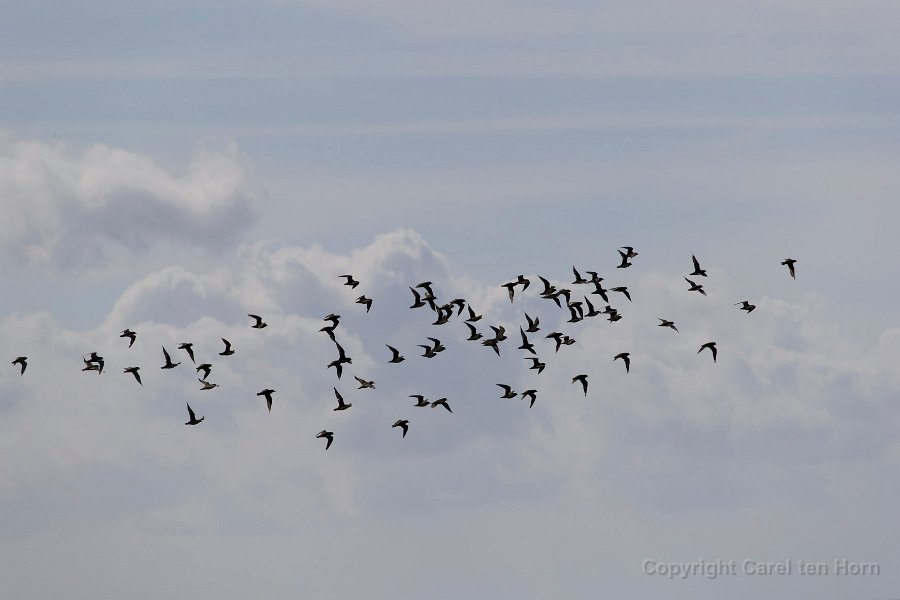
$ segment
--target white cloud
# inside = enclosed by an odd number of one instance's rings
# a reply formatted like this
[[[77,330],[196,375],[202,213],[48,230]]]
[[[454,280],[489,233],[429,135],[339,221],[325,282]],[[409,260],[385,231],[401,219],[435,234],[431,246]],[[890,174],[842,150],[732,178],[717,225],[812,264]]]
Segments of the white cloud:
[[[248,163],[233,146],[219,152],[203,151],[197,153],[181,174],[170,173],[145,156],[99,144],[77,153],[63,145],[27,140],[16,140],[4,135],[0,140],[0,207],[5,217],[0,224],[0,246],[8,263],[19,263],[26,268],[50,266],[67,269],[102,266],[112,260],[123,260],[165,242],[220,250],[232,247],[254,217],[253,202],[261,196],[253,181]]]

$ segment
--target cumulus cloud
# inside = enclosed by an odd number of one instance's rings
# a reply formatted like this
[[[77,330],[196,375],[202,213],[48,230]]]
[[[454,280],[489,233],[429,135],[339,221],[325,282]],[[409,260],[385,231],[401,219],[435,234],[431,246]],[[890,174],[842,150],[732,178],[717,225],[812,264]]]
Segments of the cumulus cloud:
[[[15,531],[35,553],[58,526],[63,547],[90,525],[178,548],[173,557],[208,551],[228,564],[238,564],[222,539],[268,545],[268,553],[295,552],[294,534],[318,550],[301,559],[308,568],[329,570],[345,556],[364,564],[353,581],[334,583],[345,596],[363,592],[364,582],[381,581],[379,597],[395,596],[399,588],[378,574],[398,571],[398,557],[435,581],[445,577],[426,560],[439,557],[448,568],[471,574],[473,563],[507,553],[499,568],[524,579],[498,588],[509,593],[571,585],[553,577],[528,579],[536,555],[561,569],[592,570],[584,554],[608,556],[605,572],[622,586],[622,569],[637,570],[647,543],[684,551],[676,533],[653,533],[651,524],[669,526],[688,515],[712,515],[709,522],[697,524],[713,547],[737,553],[744,526],[722,531],[722,515],[763,515],[784,526],[792,515],[772,508],[773,498],[827,513],[852,500],[854,486],[876,486],[879,494],[896,492],[896,485],[878,479],[900,459],[893,433],[900,424],[889,405],[899,383],[888,355],[896,355],[900,335],[891,329],[867,346],[845,340],[826,300],[812,292],[786,302],[777,289],[759,291],[756,311],[748,316],[732,305],[741,286],[710,264],[709,298],[689,293],[680,275],[635,268],[617,272],[614,259],[593,265],[613,283],[628,285],[634,301],[610,297],[625,318],[616,323],[596,319],[574,324],[552,302],[536,297],[537,280],[511,304],[499,282],[479,282],[459,272],[415,231],[397,229],[346,255],[314,247],[244,246],[216,270],[204,274],[171,267],[144,277],[125,291],[98,329],[80,333],[63,330],[48,315],[17,315],[0,320],[0,336],[8,350],[30,355],[26,376],[0,371],[0,437],[5,455],[30,457],[0,465],[0,494],[7,502],[3,531]],[[466,339],[468,332],[458,319],[437,327],[429,310],[410,310],[409,286],[428,279],[442,301],[464,296],[483,317],[478,329],[503,323],[509,336],[499,355]],[[526,369],[517,333],[523,310],[541,318],[542,331],[531,336],[548,369],[540,375]],[[324,313],[344,315],[336,336],[354,360],[340,381],[324,365],[337,355],[321,328]],[[176,345],[193,341],[198,361],[212,361],[217,390],[202,393],[190,360]],[[497,383],[539,390],[533,410],[521,399],[501,399]],[[108,373],[81,373],[79,355],[94,350],[106,355]],[[412,406],[411,393],[448,397],[455,412]],[[418,356],[427,336],[439,337],[449,349],[433,361]],[[480,587],[475,580],[446,580],[448,598]],[[562,330],[578,340],[557,352],[544,334]],[[197,428],[184,427],[186,400],[207,420]],[[333,385],[354,405],[345,413],[334,413]],[[291,566],[274,557],[275,577],[290,586]],[[717,364],[696,349],[710,339],[720,344]],[[271,415],[255,393],[265,386],[276,390]],[[335,431],[335,443],[327,453],[314,433],[324,428]],[[142,366],[143,389],[120,370],[133,364]],[[427,556],[411,551],[400,531],[416,527],[416,544]],[[586,399],[570,378],[588,372],[591,385]],[[173,371],[161,371],[163,345],[181,365]],[[631,374],[611,358],[621,350],[633,353]],[[126,326],[140,332],[134,349],[116,335]],[[390,366],[385,343],[399,348],[407,361]],[[406,440],[389,426],[399,417],[411,420]],[[377,390],[357,390],[353,375],[376,380]],[[656,316],[675,319],[681,333],[657,327]],[[220,358],[221,336],[233,341],[237,354]],[[248,312],[261,314],[270,327],[251,330]],[[404,583],[423,592],[434,587],[419,575]],[[353,301],[361,293],[375,299],[370,314]],[[214,586],[227,572],[207,570],[200,578]],[[345,272],[362,281],[355,291],[341,284]],[[571,287],[567,273],[547,274],[557,285]],[[772,555],[772,546],[757,540],[746,547]],[[105,532],[96,539],[101,550],[116,545]],[[222,597],[238,597],[246,588],[222,589]],[[378,540],[398,554],[373,552]],[[828,473],[839,473],[845,486],[836,486]],[[817,535],[817,524],[797,528]],[[2,556],[16,546],[0,542]],[[867,525],[865,514],[850,519]],[[191,547],[180,545],[186,531]],[[167,559],[166,572],[179,566]]]
[[[232,247],[254,217],[253,201],[260,198],[260,191],[254,183],[249,165],[234,146],[218,151],[199,151],[180,174],[171,173],[143,155],[99,144],[78,152],[64,145],[2,136],[0,140],[0,207],[5,217],[0,224],[0,246],[8,263],[19,263],[28,267],[81,268],[101,267],[116,255],[132,256],[162,243],[186,244],[217,250]]]

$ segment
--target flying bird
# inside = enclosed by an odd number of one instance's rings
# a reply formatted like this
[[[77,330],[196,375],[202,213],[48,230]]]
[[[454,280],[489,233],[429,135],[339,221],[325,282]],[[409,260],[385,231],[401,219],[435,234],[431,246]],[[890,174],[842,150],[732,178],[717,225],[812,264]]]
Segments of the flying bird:
[[[374,381],[368,381],[361,378],[357,376],[354,377],[360,385],[359,385],[358,389],[375,389],[375,385]]]
[[[621,257],[621,263],[616,268],[626,268],[631,267],[633,263],[629,262],[629,257],[626,253],[619,250],[619,253]]]
[[[224,356],[228,356],[234,354],[231,343],[225,338],[221,338],[225,345],[225,349],[218,355]]]
[[[325,450],[327,451],[330,447],[333,441],[333,432],[327,431],[328,430],[323,430],[317,434],[315,438],[325,438],[327,441]]]
[[[525,316],[528,326],[526,330],[527,333],[533,333],[538,332],[540,328],[539,325],[540,320],[538,316],[533,319],[525,312]]]
[[[195,371],[199,373],[201,370],[204,373],[202,379],[205,380],[209,377],[211,370],[212,365],[209,363],[204,363],[196,367]]]
[[[137,333],[129,329],[124,329],[121,333],[119,337],[126,338],[130,340],[128,348],[131,348],[136,339]]]
[[[518,282],[512,281],[514,282],[510,282],[502,284],[501,287],[505,287],[507,289],[510,302],[512,303],[514,299],[514,289]]]
[[[686,277],[684,278],[690,285],[689,291],[696,291],[705,296],[707,295],[703,288],[702,284],[697,284]]]
[[[19,356],[10,364],[14,365],[19,365],[21,370],[20,371],[20,376],[23,375],[27,367],[27,357],[23,356]]]
[[[713,357],[714,362],[716,362],[717,355],[717,351],[716,342],[708,342],[702,345],[698,351],[698,355],[704,349],[708,348],[711,352]]]
[[[701,269],[698,260],[695,255],[692,255],[692,260],[694,269],[692,273],[689,274],[692,276],[700,276],[707,277],[707,273],[706,270]]]
[[[191,408],[189,404],[187,404],[187,408],[189,416],[189,421],[184,424],[187,425],[197,425],[205,419],[205,416],[200,418],[201,419],[196,419],[195,413]]]
[[[426,292],[426,298],[434,299],[435,295],[432,289],[432,282],[428,281],[423,281],[414,287],[424,289]]]
[[[610,292],[611,291],[622,293],[629,301],[632,301],[630,294],[626,286],[621,286],[619,287],[611,288]]]
[[[421,295],[417,292],[415,288],[409,287],[410,290],[414,296],[414,303],[408,308],[413,309],[425,306],[426,304],[422,299]]]
[[[337,378],[340,380],[342,373],[342,363],[339,358],[328,364],[326,368],[335,368],[336,370]]]
[[[192,346],[192,343],[181,343],[178,348],[186,351],[193,363],[195,363],[195,359]]]
[[[746,300],[734,304],[736,306],[740,305],[740,310],[745,310],[748,314],[753,311],[756,307],[756,305],[751,304]]]
[[[390,345],[385,346],[390,350],[392,354],[392,359],[388,362],[393,363],[399,363],[405,360],[404,356],[401,356],[398,350]]]
[[[587,279],[583,278],[574,265],[572,268],[575,278],[571,285],[584,284],[590,283]]]
[[[661,321],[658,325],[658,326],[663,327],[667,327],[672,329],[677,332],[678,332],[678,330],[673,321],[668,320],[660,318],[656,318]]]
[[[627,258],[633,258],[639,255],[634,251],[633,247],[627,246],[624,247],[621,247],[621,249],[626,250],[626,254]]]
[[[164,347],[162,347],[165,359],[165,365],[162,366],[161,369],[171,369],[181,364],[180,362],[176,363],[172,363],[170,356]]]
[[[477,315],[471,307],[472,306],[468,306],[468,312],[469,316],[466,320],[467,323],[472,323],[476,322],[482,318],[482,315]]]
[[[614,361],[618,359],[622,359],[625,365],[627,374],[630,370],[630,352],[623,352],[616,355],[613,359]]]
[[[444,407],[447,411],[453,413],[447,401],[447,398],[443,397],[431,403],[431,407],[433,408],[440,405]]]
[[[415,398],[418,402],[413,406],[420,407],[430,406],[431,403],[422,395],[418,394],[413,394],[408,397]]]
[[[530,400],[529,408],[532,408],[536,400],[536,396],[537,390],[530,389],[521,393],[522,398],[528,397]]]
[[[588,312],[584,313],[584,317],[595,317],[603,313],[599,312],[590,301],[587,296],[584,296],[584,300],[588,308]]]
[[[525,350],[531,353],[536,355],[536,352],[532,343],[530,343],[525,332],[520,325],[520,333],[522,340],[522,345],[517,348],[518,349]]]
[[[500,387],[505,391],[501,398],[513,398],[518,394],[509,385],[503,384],[495,384]]]
[[[544,337],[552,339],[556,342],[556,352],[558,352],[562,344],[563,334],[559,332],[552,332]]]
[[[587,374],[581,374],[576,376],[572,378],[572,383],[580,382],[583,388],[584,395],[586,396],[587,391],[588,387]]]
[[[102,373],[105,363],[104,358],[96,353],[98,352],[91,352],[90,356],[85,360],[83,356],[83,361],[86,366],[81,370],[86,371],[94,370],[98,372],[98,375]]]
[[[267,323],[264,322],[260,316],[252,314],[248,314],[248,316],[254,319],[255,323],[250,327],[260,329],[267,327]]]
[[[346,278],[344,285],[354,288],[358,286],[360,282],[355,280],[352,275],[340,275],[339,278]]]
[[[142,386],[142,382],[138,371],[141,367],[136,366],[130,367],[124,369],[123,373],[131,373],[139,384]]]
[[[786,258],[781,264],[787,266],[790,274],[793,279],[795,279],[795,266],[796,260],[791,258]]]
[[[204,379],[197,379],[204,385],[201,389],[201,391],[213,389],[220,386],[218,385],[220,384],[211,383],[207,381]]]
[[[408,431],[408,420],[400,419],[395,421],[391,428],[398,427],[402,427],[402,436],[404,439]]]
[[[467,341],[475,341],[480,339],[483,337],[481,333],[477,332],[474,325],[466,321],[465,324],[470,331],[470,335],[467,339]]]
[[[529,369],[537,370],[539,375],[543,371],[547,364],[540,362],[538,358],[532,357],[523,357],[527,360],[532,360],[532,365]]]
[[[369,312],[373,301],[372,299],[368,298],[363,294],[356,299],[356,303],[365,305],[367,314]]]
[[[334,386],[334,393],[336,398],[338,402],[338,406],[332,410],[336,411],[341,411],[350,408],[352,404],[345,403],[342,396]]]
[[[275,390],[269,389],[265,389],[255,394],[258,396],[264,396],[266,400],[267,404],[268,411],[271,412],[272,402],[272,396],[275,392]]]

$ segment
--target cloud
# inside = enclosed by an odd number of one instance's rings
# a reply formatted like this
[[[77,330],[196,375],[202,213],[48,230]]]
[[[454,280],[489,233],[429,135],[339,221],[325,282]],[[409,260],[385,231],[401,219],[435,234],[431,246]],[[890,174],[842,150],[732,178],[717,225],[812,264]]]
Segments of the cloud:
[[[233,247],[255,217],[254,202],[260,198],[260,191],[254,183],[249,165],[233,145],[222,151],[201,151],[196,154],[181,174],[170,173],[145,156],[100,144],[92,146],[78,153],[63,145],[30,140],[16,140],[4,135],[0,140],[0,208],[4,215],[0,228],[0,243],[7,265],[16,263],[25,268],[44,267],[63,269],[99,268],[114,260],[122,261],[165,243],[221,250]]]

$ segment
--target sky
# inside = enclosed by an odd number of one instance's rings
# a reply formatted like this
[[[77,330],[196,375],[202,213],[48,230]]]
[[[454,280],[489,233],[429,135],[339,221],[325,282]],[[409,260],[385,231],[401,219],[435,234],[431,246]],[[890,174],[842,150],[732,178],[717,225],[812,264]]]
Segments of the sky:
[[[0,577],[15,599],[207,597],[398,598],[887,599],[900,587],[900,533],[895,516],[900,340],[895,298],[899,295],[900,5],[884,1],[650,2],[237,1],[160,2],[0,3],[0,276],[0,360],[28,356],[28,369],[0,368]],[[599,272],[607,288],[626,285],[633,299],[610,295],[623,320],[568,323],[569,313],[540,296],[539,274],[581,299],[590,288],[572,285],[572,267]],[[463,298],[483,317],[476,328],[506,327],[500,356],[470,340],[460,317],[438,326],[430,310],[410,310],[410,285],[432,280],[439,301]],[[531,336],[546,371],[531,371],[517,346],[525,312],[541,318],[541,332]],[[321,327],[331,311],[343,315],[335,336],[353,360],[340,380],[325,365],[338,355]],[[182,342],[191,342],[218,388],[203,392]],[[693,254],[708,271],[705,298],[686,289]],[[502,398],[498,383],[537,391],[537,402]],[[82,371],[81,356],[96,350],[107,359],[103,374]],[[447,398],[453,410],[414,407],[410,394]],[[510,303],[502,284],[521,274],[534,281]],[[429,335],[448,348],[434,360],[419,356]],[[877,567],[877,574],[843,575],[839,561]],[[577,342],[554,352],[550,331],[565,331]],[[631,268],[616,269],[625,244],[639,252]],[[735,566],[714,578],[696,570],[709,562]],[[800,574],[800,561],[825,563],[828,574]],[[765,563],[791,564],[791,574],[759,573]],[[354,406],[335,413],[334,387]],[[590,377],[586,396],[570,379],[581,372]],[[256,392],[275,388],[271,414]],[[358,390],[353,375],[376,381],[376,390]],[[118,334],[127,327],[139,332],[132,349]],[[205,421],[187,428],[187,402]],[[315,435],[324,428],[335,433],[330,450]],[[354,301],[361,292],[374,300],[370,314]],[[162,371],[164,346],[180,366]],[[261,314],[269,327],[255,330],[247,313]],[[235,356],[221,357],[222,337],[234,343]],[[659,316],[676,321],[679,332],[657,327]],[[407,359],[388,365],[390,343]],[[362,282],[355,290],[341,284],[345,272]],[[697,348],[715,339],[717,360]],[[122,370],[140,365],[143,386]],[[779,263],[797,258],[796,280]],[[758,307],[748,315],[734,304],[746,299]],[[630,373],[613,355],[631,352]],[[390,424],[409,419],[406,438]]]

